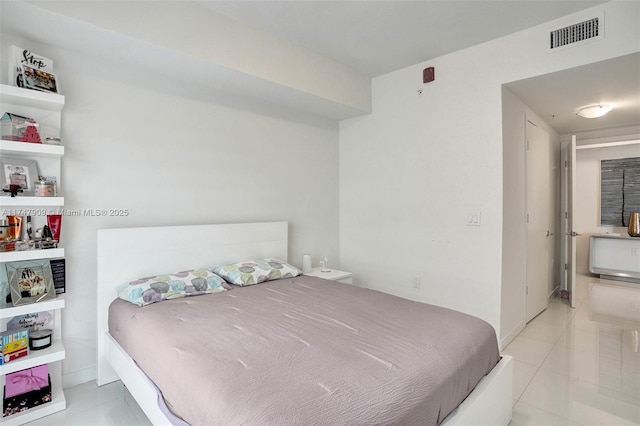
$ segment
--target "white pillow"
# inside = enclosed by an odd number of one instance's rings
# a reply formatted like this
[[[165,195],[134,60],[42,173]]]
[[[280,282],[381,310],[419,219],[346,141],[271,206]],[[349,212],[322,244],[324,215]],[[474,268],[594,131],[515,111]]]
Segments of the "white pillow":
[[[192,270],[175,273],[142,278],[121,284],[117,288],[118,297],[131,303],[141,306],[163,301],[182,297],[214,293],[226,290],[224,280],[220,277],[208,270]]]
[[[268,281],[294,277],[302,274],[297,268],[281,260],[273,258],[266,258],[264,259],[255,259],[249,261],[214,267],[213,272],[224,278],[228,283],[240,286],[246,286]]]

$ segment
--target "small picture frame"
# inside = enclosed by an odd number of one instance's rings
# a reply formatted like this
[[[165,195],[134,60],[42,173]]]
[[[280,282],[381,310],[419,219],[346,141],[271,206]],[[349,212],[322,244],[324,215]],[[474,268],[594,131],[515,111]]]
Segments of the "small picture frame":
[[[48,260],[31,260],[33,261],[13,262],[5,263],[5,266],[10,288],[11,299],[13,306],[19,306],[39,302],[56,298],[57,296],[55,289],[50,265]]]
[[[58,93],[58,86],[55,74],[29,66],[29,65],[22,64],[23,83],[25,88],[54,93]]]
[[[39,179],[38,169],[36,161],[32,160],[18,158],[2,157],[0,160],[0,189],[9,189],[10,185],[18,185],[22,190],[21,195],[30,196],[34,196],[34,181]]]

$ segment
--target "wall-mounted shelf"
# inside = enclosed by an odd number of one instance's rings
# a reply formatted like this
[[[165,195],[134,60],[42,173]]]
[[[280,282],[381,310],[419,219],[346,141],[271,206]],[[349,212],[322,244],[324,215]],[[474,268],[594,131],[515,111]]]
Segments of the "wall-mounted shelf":
[[[59,295],[55,299],[29,304],[14,307],[2,300],[0,300],[0,319],[12,318],[16,316],[23,315],[34,312],[39,312],[60,309],[64,308],[65,304],[65,300],[64,295]]]
[[[60,207],[64,205],[64,197],[46,197],[24,196],[11,197],[9,196],[0,196],[0,206],[7,207],[56,207],[56,206]]]
[[[0,103],[6,103],[28,107],[32,107],[50,110],[53,111],[62,111],[65,103],[65,97],[62,95],[21,88],[2,84],[0,87]]]
[[[6,262],[23,261],[33,260],[40,259],[51,259],[60,258],[64,257],[64,248],[56,248],[54,249],[48,249],[32,250],[20,251],[4,252],[0,253],[0,263]]]
[[[54,340],[49,348],[34,351],[32,349],[28,355],[0,366],[0,374],[5,375],[14,372],[44,364],[59,361],[65,358],[65,349],[61,340]]]
[[[4,155],[10,155],[24,157],[28,157],[37,156],[42,157],[61,158],[64,154],[64,146],[38,143],[30,143],[4,140],[0,140],[0,152]]]

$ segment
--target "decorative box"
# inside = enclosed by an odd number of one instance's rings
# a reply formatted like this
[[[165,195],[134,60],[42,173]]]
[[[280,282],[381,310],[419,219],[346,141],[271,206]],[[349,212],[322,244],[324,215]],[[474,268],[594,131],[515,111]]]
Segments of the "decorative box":
[[[1,138],[5,140],[17,141],[24,142],[41,143],[41,139],[38,132],[38,125],[34,119],[6,112],[0,119],[1,127]]]
[[[10,373],[6,375],[5,392],[4,397],[7,398],[37,390],[38,390],[49,385],[48,380],[48,364],[44,364],[38,366]]]
[[[50,249],[57,248],[58,244],[59,243],[55,240],[48,240],[50,241],[40,239],[40,240],[36,239],[35,242],[35,249]]]
[[[15,251],[15,242],[11,241],[0,241],[0,252],[8,252]]]
[[[16,241],[15,244],[15,251],[21,251],[34,250],[35,248],[35,242],[32,240],[23,240],[21,241]]]
[[[3,408],[3,416],[7,416],[43,404],[52,400],[50,375],[48,373],[48,365],[43,365],[11,373],[6,375],[6,383],[4,391]]]

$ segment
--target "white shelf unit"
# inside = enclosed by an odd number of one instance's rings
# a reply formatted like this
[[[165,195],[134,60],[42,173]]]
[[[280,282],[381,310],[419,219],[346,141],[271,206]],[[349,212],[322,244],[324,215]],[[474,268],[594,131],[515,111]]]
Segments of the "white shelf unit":
[[[65,98],[63,95],[26,89],[2,84],[0,87],[0,101],[3,103],[28,107],[56,112],[61,112],[65,103]],[[12,111],[2,111],[5,112],[14,112]]]
[[[0,197],[0,206],[5,207],[62,207],[64,204],[64,197],[47,197],[25,196],[9,197],[11,196]]]
[[[36,250],[20,251],[6,252],[0,253],[0,263],[8,262],[33,260],[40,259],[47,259],[64,258],[64,248],[55,248],[57,249]]]
[[[51,311],[54,315],[52,347],[35,351],[31,350],[29,355],[0,366],[0,384],[4,390],[5,374],[48,363],[52,390],[52,401],[0,419],[1,425],[17,425],[24,424],[65,409],[66,401],[62,387],[62,361],[66,355],[62,337],[62,310],[65,306],[64,294],[54,299],[15,307],[5,302],[4,297],[0,302],[0,331],[5,331],[7,322],[16,316],[38,312]],[[35,119],[41,125],[56,129],[61,128],[61,114],[65,101],[65,96],[4,85],[0,85],[0,115],[9,112]],[[12,157],[37,161],[39,175],[56,177],[58,194],[61,188],[61,161],[64,154],[64,147],[60,145],[39,144],[0,140],[0,154],[3,159]],[[33,231],[46,223],[46,214],[64,207],[64,196],[49,197],[21,196],[13,197],[0,195],[0,217],[13,214],[24,216],[31,211]],[[7,252],[0,253],[0,268],[4,269],[4,263],[45,259],[64,258],[64,248]],[[0,278],[6,278],[6,274],[0,273]]]
[[[33,155],[44,157],[58,158],[59,160],[64,154],[64,146],[47,144],[28,143],[4,140],[0,140],[0,151],[8,155],[11,155],[23,157]]]

